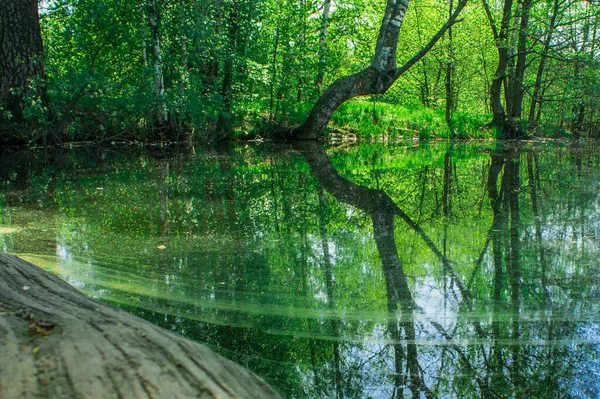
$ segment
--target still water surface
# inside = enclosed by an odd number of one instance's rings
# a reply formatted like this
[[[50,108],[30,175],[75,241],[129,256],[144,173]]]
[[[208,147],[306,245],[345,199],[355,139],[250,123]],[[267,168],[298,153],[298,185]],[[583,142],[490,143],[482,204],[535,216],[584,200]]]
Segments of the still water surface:
[[[111,303],[173,331],[206,344],[223,355],[255,371],[288,398],[530,398],[597,397],[600,393],[600,152],[596,144],[411,143],[398,145],[364,144],[326,149],[312,144],[268,148],[252,146],[190,152],[79,149],[50,155],[38,153],[3,153],[0,162],[0,249],[20,256],[56,274],[90,296]]]

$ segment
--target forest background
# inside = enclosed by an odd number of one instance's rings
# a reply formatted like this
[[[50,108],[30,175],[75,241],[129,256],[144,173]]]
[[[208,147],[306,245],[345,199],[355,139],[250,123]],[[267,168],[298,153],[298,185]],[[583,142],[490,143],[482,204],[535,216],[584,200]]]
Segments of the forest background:
[[[400,7],[391,23],[400,30],[395,57],[404,66],[431,43],[436,45],[398,76],[395,84],[378,93],[359,97],[343,104],[329,123],[329,132],[355,135],[362,138],[407,138],[452,137],[456,138],[550,136],[599,137],[600,61],[598,2],[575,0],[484,0],[480,1],[426,0],[376,2],[364,0],[286,0],[75,0],[0,0],[0,143],[40,145],[49,143],[92,141],[102,143],[125,141],[162,142],[187,141],[213,141],[225,138],[266,138],[301,125],[318,98],[336,79],[363,71],[377,59],[377,48],[391,7]]]

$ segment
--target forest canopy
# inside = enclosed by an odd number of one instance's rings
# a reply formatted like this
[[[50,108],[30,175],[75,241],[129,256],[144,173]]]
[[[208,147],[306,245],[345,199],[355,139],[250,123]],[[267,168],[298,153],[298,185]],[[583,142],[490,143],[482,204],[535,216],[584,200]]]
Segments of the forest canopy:
[[[74,141],[212,141],[224,138],[263,137],[302,125],[320,96],[337,80],[375,67],[379,76],[399,69],[421,52],[422,57],[393,78],[392,84],[382,90],[363,90],[335,116],[329,125],[359,135],[379,134],[458,137],[474,137],[486,126],[498,138],[565,135],[597,137],[600,133],[598,109],[600,100],[599,3],[576,0],[484,0],[465,3],[454,0],[371,1],[357,0],[288,0],[281,2],[269,0],[84,0],[70,1],[2,0],[0,10],[0,142],[39,144]],[[386,18],[389,27],[397,29],[392,69],[379,68],[377,57],[390,46],[378,47],[386,38]]]

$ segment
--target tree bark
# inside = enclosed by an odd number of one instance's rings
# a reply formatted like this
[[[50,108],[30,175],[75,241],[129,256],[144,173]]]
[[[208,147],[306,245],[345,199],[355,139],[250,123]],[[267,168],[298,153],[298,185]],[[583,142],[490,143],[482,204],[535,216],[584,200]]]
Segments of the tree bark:
[[[10,112],[13,121],[18,123],[23,122],[26,105],[25,99],[29,97],[31,101],[44,99],[46,91],[43,58],[43,47],[39,22],[38,5],[37,0],[0,0],[0,116],[2,110]]]
[[[10,255],[0,253],[0,397],[9,399],[38,397],[67,398],[280,398],[279,394],[253,373],[218,355],[203,345],[188,340],[123,311],[92,300],[58,278],[29,263]]]
[[[509,110],[509,114],[512,119],[521,119],[523,104],[523,98],[525,93],[524,84],[524,79],[526,66],[527,46],[527,33],[529,26],[529,15],[532,4],[532,0],[523,0],[520,5],[521,13],[518,34],[517,54],[516,57],[517,61],[513,76],[511,78],[511,87],[509,91],[510,96],[508,100]]]

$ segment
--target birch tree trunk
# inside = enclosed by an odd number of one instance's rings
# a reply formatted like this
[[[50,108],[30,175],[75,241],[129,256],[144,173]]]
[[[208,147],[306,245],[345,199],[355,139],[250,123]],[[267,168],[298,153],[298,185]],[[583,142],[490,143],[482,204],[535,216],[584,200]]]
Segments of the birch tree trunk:
[[[399,34],[410,0],[388,0],[377,41],[373,60],[370,65],[358,73],[340,78],[328,87],[314,105],[303,126],[292,133],[293,137],[299,139],[318,139],[337,108],[347,100],[359,96],[385,93],[401,75],[417,62],[422,59],[444,34],[456,21],[458,16],[466,4],[466,0],[461,0],[450,18],[431,39],[430,42],[401,67],[397,67],[396,60]]]

